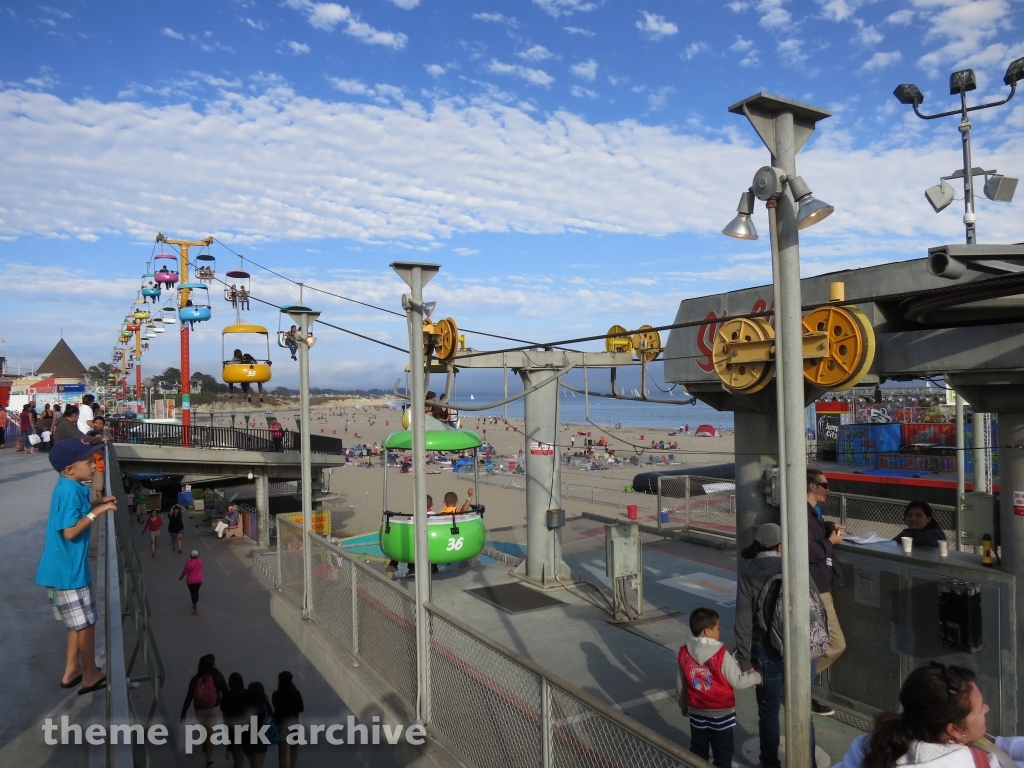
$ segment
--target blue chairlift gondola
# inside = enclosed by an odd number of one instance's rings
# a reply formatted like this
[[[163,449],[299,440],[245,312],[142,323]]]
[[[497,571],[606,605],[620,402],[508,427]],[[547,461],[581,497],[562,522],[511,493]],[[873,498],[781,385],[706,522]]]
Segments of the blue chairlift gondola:
[[[178,292],[190,291],[186,306],[179,307],[178,316],[181,322],[193,323],[210,320],[212,315],[212,309],[210,304],[208,286],[202,283],[185,283],[178,286]]]

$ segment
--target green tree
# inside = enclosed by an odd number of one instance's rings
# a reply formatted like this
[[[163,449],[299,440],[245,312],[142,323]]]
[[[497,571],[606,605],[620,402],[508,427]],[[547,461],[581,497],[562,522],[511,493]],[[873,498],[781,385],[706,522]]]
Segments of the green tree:
[[[101,361],[100,363],[90,366],[87,371],[87,376],[90,382],[94,384],[107,384],[109,374],[112,368],[110,364]]]
[[[227,392],[228,387],[213,376],[197,371],[191,376],[191,381],[199,384],[204,394],[218,394]]]

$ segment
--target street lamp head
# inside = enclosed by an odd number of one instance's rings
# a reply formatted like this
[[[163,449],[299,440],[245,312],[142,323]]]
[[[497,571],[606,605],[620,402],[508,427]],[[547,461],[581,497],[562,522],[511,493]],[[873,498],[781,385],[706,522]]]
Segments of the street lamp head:
[[[893,92],[895,97],[904,105],[920,105],[923,101],[923,95],[919,88],[913,84],[900,84]]]
[[[737,214],[722,231],[723,235],[743,240],[755,240],[759,238],[751,218],[754,198],[752,190],[742,193],[737,210]]]
[[[311,333],[306,336],[305,342],[308,348],[312,348],[315,345],[317,338]]]
[[[939,185],[928,188],[925,192],[926,198],[937,214],[946,208],[954,199],[954,189],[944,181],[941,181]]]
[[[819,222],[834,212],[834,207],[813,197],[812,192],[801,177],[797,176],[788,180],[791,193],[798,204],[797,229],[805,229]]]
[[[1024,58],[1020,58],[1012,62],[1008,67],[1004,76],[1004,85],[1015,86],[1019,79],[1024,79]]]
[[[975,72],[971,69],[967,69],[955,72],[950,75],[949,86],[950,95],[957,95],[961,93],[976,90],[977,86]]]

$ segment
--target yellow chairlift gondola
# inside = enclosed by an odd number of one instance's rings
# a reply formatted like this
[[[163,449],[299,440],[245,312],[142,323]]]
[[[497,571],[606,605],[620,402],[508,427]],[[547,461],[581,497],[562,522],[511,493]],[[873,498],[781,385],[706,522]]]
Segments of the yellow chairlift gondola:
[[[260,325],[239,323],[224,328],[222,332],[222,378],[229,387],[229,394],[233,397],[235,384],[241,385],[242,392],[251,403],[251,384],[257,384],[261,403],[263,399],[263,384],[271,380],[271,364],[269,349],[269,334],[266,328]],[[232,347],[232,356],[227,356],[227,350]],[[265,356],[260,356],[259,352],[265,352]]]

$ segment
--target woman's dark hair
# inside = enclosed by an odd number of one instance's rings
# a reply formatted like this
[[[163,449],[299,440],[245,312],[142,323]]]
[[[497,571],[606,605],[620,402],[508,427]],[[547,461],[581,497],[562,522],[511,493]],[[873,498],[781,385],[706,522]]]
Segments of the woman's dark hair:
[[[291,689],[295,687],[293,683],[293,674],[289,671],[281,671],[278,676],[278,690]]]
[[[937,525],[934,520],[933,511],[929,503],[919,500],[911,500],[906,506],[903,512],[904,516],[912,509],[920,509],[929,520],[928,526]]]
[[[245,691],[245,687],[242,675],[236,672],[229,674],[228,683],[229,690],[237,692],[240,691]]]
[[[248,698],[251,704],[256,705],[266,705],[268,702],[264,687],[261,682],[255,681],[250,683],[247,689]]]
[[[212,654],[206,654],[199,659],[198,668],[198,674],[201,676],[211,674],[215,667],[215,656]]]
[[[913,741],[939,743],[944,740],[947,726],[961,724],[971,712],[970,696],[975,674],[967,668],[933,662],[910,672],[899,693],[902,713],[884,712],[876,716],[862,768],[893,768],[899,758],[906,754]]]
[[[63,415],[66,419],[72,416],[76,416],[79,414],[79,410],[76,406],[72,405],[66,405]]]
[[[745,559],[754,559],[759,553],[775,549],[774,547],[767,547],[755,540],[740,552],[741,556]]]

